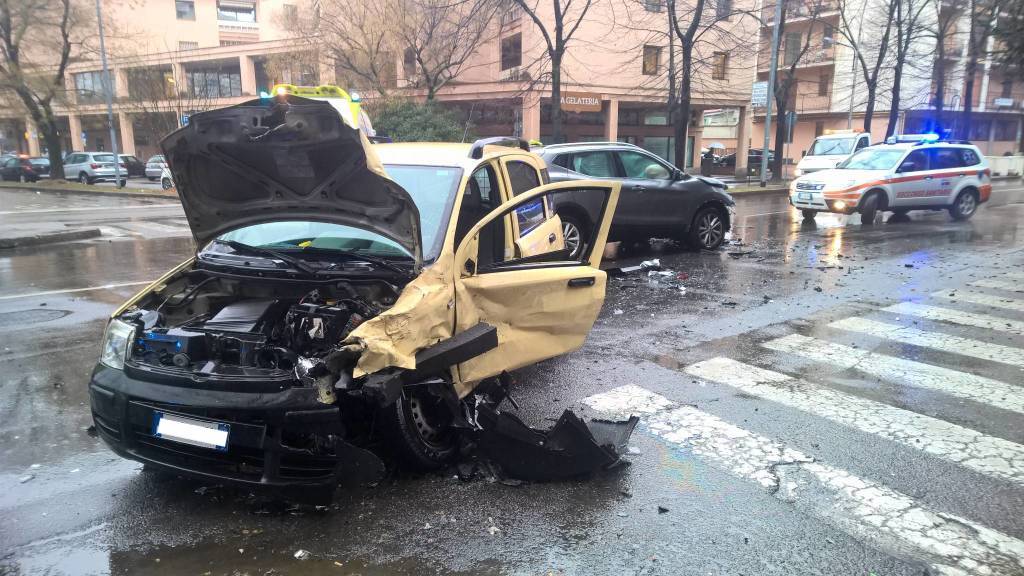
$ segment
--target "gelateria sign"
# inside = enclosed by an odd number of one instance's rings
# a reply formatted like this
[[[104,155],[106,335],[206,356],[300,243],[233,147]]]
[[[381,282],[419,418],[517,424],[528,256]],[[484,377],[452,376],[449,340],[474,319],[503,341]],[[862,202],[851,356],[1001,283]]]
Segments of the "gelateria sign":
[[[600,112],[602,109],[600,94],[579,92],[563,92],[561,96],[561,106],[563,110],[573,112]]]

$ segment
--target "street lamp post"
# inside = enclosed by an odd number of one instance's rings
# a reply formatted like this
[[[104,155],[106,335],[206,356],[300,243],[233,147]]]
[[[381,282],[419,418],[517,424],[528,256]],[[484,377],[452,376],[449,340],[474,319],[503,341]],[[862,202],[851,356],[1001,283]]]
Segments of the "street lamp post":
[[[113,99],[113,87],[110,76],[107,60],[103,27],[101,5],[101,0],[96,0],[96,9],[99,37],[101,58],[104,81],[104,92],[106,104],[112,151],[114,157],[115,187],[121,187],[121,177],[118,141],[114,124],[112,105]]]

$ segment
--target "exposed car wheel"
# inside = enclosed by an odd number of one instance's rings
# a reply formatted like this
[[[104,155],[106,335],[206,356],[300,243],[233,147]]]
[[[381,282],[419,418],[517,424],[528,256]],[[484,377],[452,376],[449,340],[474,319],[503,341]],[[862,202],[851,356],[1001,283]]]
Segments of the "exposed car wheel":
[[[78,177],[78,181],[83,184],[92,184],[92,182],[89,177],[85,172],[81,172]]]
[[[954,220],[962,221],[970,218],[976,211],[978,207],[977,197],[973,190],[963,190],[957,197],[952,206],[949,207],[949,213]]]
[[[718,248],[723,242],[725,234],[725,220],[721,210],[714,207],[708,206],[699,210],[695,216],[689,232],[689,241],[694,247],[711,250]]]
[[[817,212],[816,210],[806,209],[802,209],[801,211],[803,219],[810,220],[814,220],[816,216]]]
[[[570,215],[559,214],[562,224],[562,230],[566,249],[569,250],[570,259],[575,259],[580,256],[585,247],[584,242],[586,235],[586,226],[576,218]]]
[[[862,225],[873,225],[878,211],[882,208],[881,203],[881,196],[877,193],[873,193],[865,199],[860,209]]]
[[[161,178],[161,186],[163,190],[170,190],[173,186],[173,184],[170,178]]]
[[[456,456],[458,449],[458,438],[456,430],[451,425],[451,414],[443,400],[424,390],[404,392],[392,405],[382,410],[382,417],[384,429],[399,457],[409,465],[418,470],[433,470],[441,467],[449,462]]]

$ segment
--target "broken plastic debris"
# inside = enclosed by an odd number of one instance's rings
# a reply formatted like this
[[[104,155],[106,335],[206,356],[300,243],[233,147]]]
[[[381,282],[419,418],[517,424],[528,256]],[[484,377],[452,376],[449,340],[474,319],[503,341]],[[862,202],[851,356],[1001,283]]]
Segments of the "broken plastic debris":
[[[615,309],[613,312],[614,315],[620,315],[624,314],[624,311],[621,309]]]
[[[303,549],[299,549],[294,553],[294,557],[299,560],[305,560],[309,559],[312,555],[309,551]]]
[[[640,267],[644,270],[661,270],[660,259],[653,259],[641,262]]]
[[[30,481],[34,478],[34,475],[30,474],[19,478],[19,483],[23,483],[22,484],[26,483]]]

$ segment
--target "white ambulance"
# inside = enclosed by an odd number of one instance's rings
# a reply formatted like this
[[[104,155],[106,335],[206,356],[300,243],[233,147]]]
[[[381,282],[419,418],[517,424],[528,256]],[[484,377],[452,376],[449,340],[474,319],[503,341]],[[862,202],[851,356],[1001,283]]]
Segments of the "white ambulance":
[[[947,210],[954,219],[963,220],[971,217],[980,204],[988,200],[992,190],[990,169],[978,148],[966,141],[940,141],[936,135],[905,135],[858,151],[833,169],[825,170],[795,178],[790,187],[790,203],[801,210],[804,218],[813,219],[817,212],[832,212],[844,214],[861,213],[863,223],[872,224],[878,211],[886,211],[901,215],[913,210]]]
[[[819,171],[833,168],[852,154],[870,145],[870,134],[865,132],[859,132],[852,130],[825,130],[823,135],[817,137],[806,154],[799,162],[794,172],[794,176],[799,176]]]

